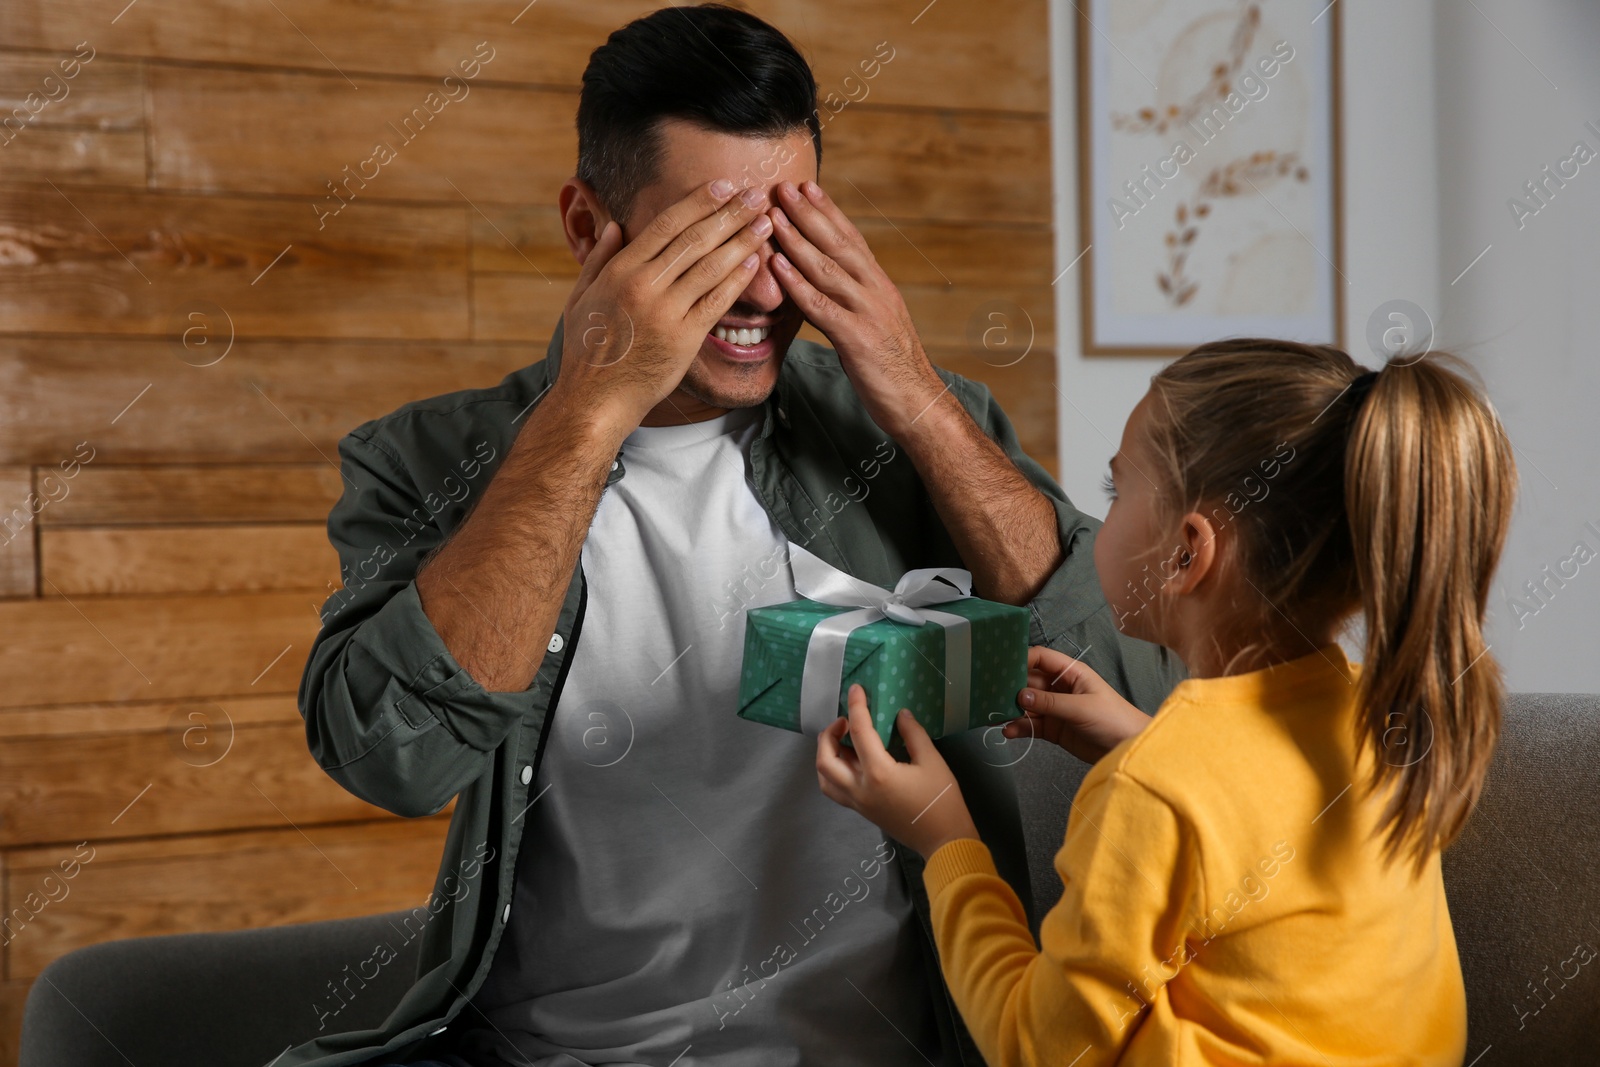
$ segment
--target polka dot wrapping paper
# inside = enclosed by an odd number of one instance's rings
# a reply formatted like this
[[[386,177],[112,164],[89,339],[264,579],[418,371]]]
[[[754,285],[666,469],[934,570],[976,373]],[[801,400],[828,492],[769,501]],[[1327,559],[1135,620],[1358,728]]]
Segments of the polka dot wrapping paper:
[[[904,744],[893,724],[898,710],[906,707],[934,738],[944,733],[945,628],[933,622],[917,626],[882,618],[852,631],[847,641],[838,704],[839,714],[846,714],[848,688],[857,682],[864,687],[879,737],[888,746]],[[747,610],[738,716],[801,733],[800,699],[802,677],[811,633],[822,620],[854,609],[801,600]],[[1026,686],[1029,612],[1024,608],[968,597],[937,604],[937,610],[963,616],[971,623],[970,707],[968,729],[990,728],[1022,714],[1015,697]]]

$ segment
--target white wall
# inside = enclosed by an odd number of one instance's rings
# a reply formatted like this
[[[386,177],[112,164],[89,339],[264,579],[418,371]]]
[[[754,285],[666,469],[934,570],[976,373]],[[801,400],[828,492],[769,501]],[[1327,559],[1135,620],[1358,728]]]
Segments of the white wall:
[[[1600,401],[1600,374],[1588,356],[1600,326],[1600,271],[1595,240],[1600,231],[1600,158],[1518,233],[1503,202],[1544,165],[1566,155],[1590,118],[1600,127],[1600,67],[1579,54],[1600,40],[1600,15],[1583,0],[1475,0],[1477,7],[1454,0],[1396,0],[1381,4],[1338,0],[1343,40],[1346,345],[1354,358],[1373,366],[1380,360],[1366,343],[1368,318],[1387,300],[1406,299],[1425,309],[1434,320],[1439,345],[1456,349],[1479,366],[1504,416],[1523,472],[1523,495],[1491,609],[1491,640],[1515,691],[1600,691],[1600,559],[1584,569],[1518,630],[1504,596],[1569,555],[1585,520],[1600,525],[1600,451],[1586,410]],[[1063,488],[1086,511],[1103,516],[1106,503],[1098,486],[1126,418],[1162,359],[1083,356],[1079,350],[1079,281],[1076,267],[1057,283],[1060,471]],[[1059,0],[1051,5],[1057,271],[1078,257],[1073,6]],[[1555,91],[1495,28],[1505,31],[1561,89]],[[1491,242],[1496,246],[1454,286],[1450,282]],[[1590,534],[1589,544],[1600,553],[1600,534]]]
[[[1523,586],[1570,556],[1579,540],[1600,554],[1600,371],[1595,364],[1600,323],[1600,156],[1587,164],[1519,229],[1506,202],[1581,141],[1600,154],[1600,135],[1584,124],[1600,125],[1600,9],[1587,0],[1475,0],[1474,6],[1443,0],[1436,7],[1441,163],[1440,205],[1444,343],[1469,349],[1506,423],[1517,457],[1522,488],[1518,509],[1492,601],[1494,651],[1506,665],[1513,690],[1600,692],[1600,556],[1562,584],[1548,582],[1547,606],[1523,594]],[[1458,283],[1449,283],[1481,250],[1493,247]],[[1509,598],[1519,596],[1530,610],[1519,619]]]

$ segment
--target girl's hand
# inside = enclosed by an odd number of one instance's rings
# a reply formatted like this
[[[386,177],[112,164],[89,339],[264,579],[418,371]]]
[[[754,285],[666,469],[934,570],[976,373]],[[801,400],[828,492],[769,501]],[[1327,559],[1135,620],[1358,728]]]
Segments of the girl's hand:
[[[1028,687],[1019,693],[1017,704],[1024,709],[1024,716],[1006,723],[1001,733],[1008,738],[1035,736],[1056,743],[1081,760],[1092,763],[1148,725],[1150,718],[1120,695],[1096,673],[1080,661],[1046,646],[1033,646],[1028,653]]]
[[[905,708],[898,713],[897,725],[911,760],[902,764],[888,752],[874,728],[863,687],[852,684],[848,696],[849,714],[835,721],[818,738],[817,767],[819,784],[825,797],[857,811],[894,838],[928,858],[945,842],[962,837],[979,838],[954,776],[924,729]],[[855,750],[843,748],[839,741],[848,730]]]

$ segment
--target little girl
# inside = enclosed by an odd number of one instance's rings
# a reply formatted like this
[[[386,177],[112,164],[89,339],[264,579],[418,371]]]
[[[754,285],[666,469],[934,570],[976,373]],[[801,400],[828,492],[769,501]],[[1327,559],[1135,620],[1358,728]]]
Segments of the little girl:
[[[1191,671],[1150,719],[1082,664],[1047,647],[1032,648],[1024,717],[1006,725],[1006,736],[1040,735],[1095,763],[1079,789],[1055,866],[1066,889],[1033,940],[1019,898],[998,875],[940,752],[907,711],[896,719],[911,762],[897,762],[877,740],[860,687],[851,687],[849,712],[819,737],[817,764],[822,790],[921,854],[941,963],[952,995],[990,1067],[1018,1064],[1461,1064],[1466,1044],[1465,992],[1441,877],[1440,850],[1458,835],[1479,794],[1497,737],[1503,680],[1481,632],[1486,601],[1509,519],[1516,478],[1509,443],[1492,407],[1448,354],[1406,358],[1367,373],[1333,347],[1248,338],[1203,345],[1162,370],[1130,417],[1111,467],[1113,502],[1093,549],[1102,588],[1123,634],[1171,647]],[[1354,613],[1365,623],[1363,664],[1349,663],[1335,637]]]

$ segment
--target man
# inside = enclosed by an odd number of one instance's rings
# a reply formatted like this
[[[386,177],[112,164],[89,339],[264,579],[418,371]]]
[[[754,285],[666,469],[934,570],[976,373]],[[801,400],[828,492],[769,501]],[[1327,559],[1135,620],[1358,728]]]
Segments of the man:
[[[939,977],[916,856],[819,792],[813,740],[736,717],[744,608],[793,600],[790,541],[862,579],[889,587],[910,567],[965,566],[978,595],[1030,607],[1032,640],[1079,655],[1138,704],[1153,711],[1181,670],[1163,651],[1118,635],[1091,570],[1093,528],[1020,445],[986,388],[930,365],[901,301],[855,228],[816,184],[821,148],[812,72],[780,32],[744,12],[708,6],[665,9],[618,30],[590,59],[579,104],[579,166],[558,197],[568,242],[582,269],[545,358],[495,386],[418,402],[357,429],[340,444],[347,488],[328,525],[346,568],[346,589],[331,598],[299,693],[312,754],[349,791],[401,816],[432,815],[458,797],[434,895],[396,939],[421,938],[418,980],[380,1030],[328,1034],[288,1052],[278,1064],[457,1064],[979,1064]],[[1027,869],[1008,763],[972,732],[939,742],[1004,873],[1027,902]],[[823,331],[835,348],[794,340],[804,319]]]

